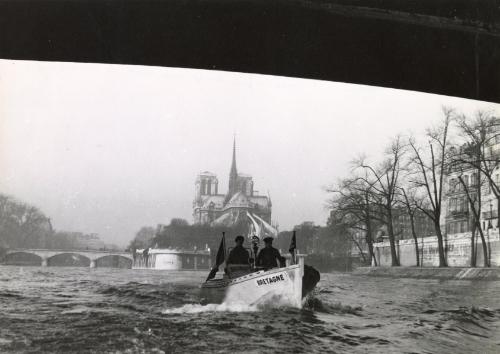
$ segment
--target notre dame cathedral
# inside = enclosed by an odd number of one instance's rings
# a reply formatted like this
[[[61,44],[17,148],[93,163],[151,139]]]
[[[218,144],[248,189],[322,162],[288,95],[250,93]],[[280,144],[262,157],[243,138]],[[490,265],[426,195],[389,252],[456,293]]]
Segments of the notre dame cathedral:
[[[254,190],[254,185],[252,177],[248,175],[239,174],[236,165],[236,149],[235,142],[233,142],[232,160],[229,177],[229,184],[227,193],[223,194],[219,192],[219,186],[217,176],[210,172],[203,172],[198,175],[195,184],[195,199],[193,203],[193,219],[194,223],[231,226],[241,220],[250,220],[255,223],[268,226],[271,224],[271,213],[272,205],[269,197],[258,195]]]

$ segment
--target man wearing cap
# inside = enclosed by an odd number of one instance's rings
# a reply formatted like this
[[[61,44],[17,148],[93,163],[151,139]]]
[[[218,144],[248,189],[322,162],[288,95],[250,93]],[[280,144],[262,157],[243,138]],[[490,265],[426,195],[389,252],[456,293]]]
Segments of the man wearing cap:
[[[236,245],[230,252],[227,260],[227,264],[243,264],[248,265],[249,263],[249,254],[247,250],[243,247],[244,237],[240,235],[235,238],[235,241]]]
[[[267,237],[263,239],[265,246],[259,253],[257,259],[257,266],[262,267],[267,270],[267,269],[274,268],[278,267],[278,261],[280,262],[280,266],[285,260],[285,258],[281,256],[279,252],[276,248],[272,247],[273,237]]]

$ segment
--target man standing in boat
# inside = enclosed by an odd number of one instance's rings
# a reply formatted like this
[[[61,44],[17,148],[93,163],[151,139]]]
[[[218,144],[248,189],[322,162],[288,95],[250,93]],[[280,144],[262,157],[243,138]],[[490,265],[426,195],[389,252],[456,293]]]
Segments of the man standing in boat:
[[[276,268],[278,267],[278,261],[281,267],[285,263],[285,258],[281,256],[278,250],[272,246],[273,238],[271,237],[267,237],[263,239],[265,246],[259,253],[257,259],[257,266],[265,269]]]
[[[247,250],[243,247],[244,237],[240,235],[235,238],[235,240],[236,246],[231,250],[228,257],[227,262],[228,265],[233,264],[245,265],[249,265],[249,254]]]

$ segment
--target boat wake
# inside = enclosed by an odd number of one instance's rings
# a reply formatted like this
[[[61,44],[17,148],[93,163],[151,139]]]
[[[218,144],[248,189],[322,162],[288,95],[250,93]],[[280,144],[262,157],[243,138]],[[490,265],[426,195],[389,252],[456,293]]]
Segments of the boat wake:
[[[193,314],[209,312],[254,312],[259,311],[259,307],[255,305],[242,304],[236,303],[227,304],[223,303],[221,304],[208,304],[204,305],[198,304],[187,304],[177,308],[167,309],[162,312],[164,314]]]
[[[269,309],[284,308],[290,308],[289,303],[290,301],[279,296],[274,296],[266,296],[259,298],[256,302],[249,304],[242,302],[224,302],[220,304],[215,304],[211,303],[207,304],[185,304],[179,307],[164,310],[162,314],[192,314],[208,312],[251,312],[264,311]]]
[[[319,297],[321,294],[321,290],[314,293],[309,294],[303,301],[303,309],[309,310],[315,312],[325,313],[330,314],[350,314],[358,316],[362,315],[362,306],[355,306],[345,305],[340,302],[331,302],[324,299],[320,299]]]

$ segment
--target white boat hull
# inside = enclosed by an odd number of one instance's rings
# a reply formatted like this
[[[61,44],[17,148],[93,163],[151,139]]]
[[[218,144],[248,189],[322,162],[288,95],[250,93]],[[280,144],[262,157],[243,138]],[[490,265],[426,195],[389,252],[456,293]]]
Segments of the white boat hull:
[[[203,302],[209,303],[244,304],[252,306],[286,306],[298,308],[302,308],[302,288],[303,266],[298,264],[282,268],[274,268],[267,271],[261,271],[249,274],[232,279],[221,279],[208,281],[202,285],[202,289],[201,294]]]

